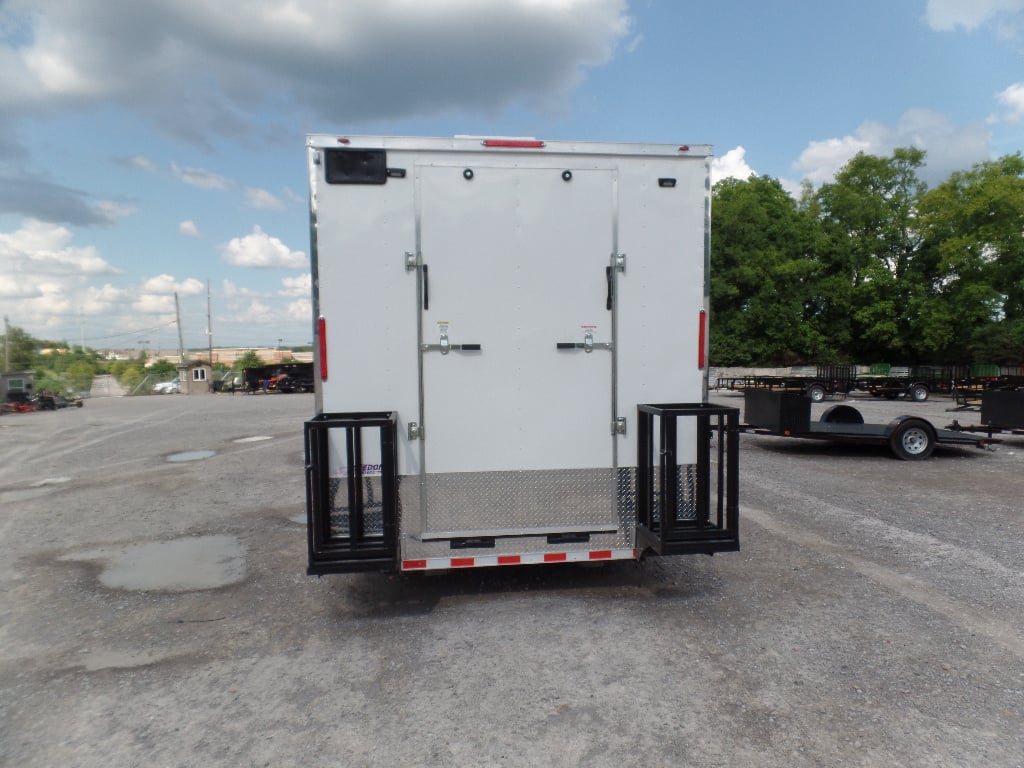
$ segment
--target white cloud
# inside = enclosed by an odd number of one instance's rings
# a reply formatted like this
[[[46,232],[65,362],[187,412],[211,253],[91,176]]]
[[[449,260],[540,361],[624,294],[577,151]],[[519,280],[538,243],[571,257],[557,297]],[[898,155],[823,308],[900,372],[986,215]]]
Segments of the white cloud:
[[[997,95],[997,101],[1007,109],[1006,113],[999,117],[994,117],[991,121],[1017,122],[1024,119],[1024,82],[1019,82],[1011,85]]]
[[[156,166],[147,158],[142,156],[134,156],[127,159],[128,164],[132,167],[150,173],[156,173]]]
[[[303,252],[290,250],[280,239],[268,235],[257,225],[251,234],[241,238],[235,238],[221,248],[225,261],[236,266],[268,268],[301,268],[306,266],[306,257]]]
[[[43,275],[72,277],[89,275],[114,274],[118,271],[98,255],[97,249],[93,246],[75,247],[70,244],[73,237],[72,232],[64,227],[34,220],[27,220],[20,229],[12,233],[0,233],[0,272],[10,275],[18,275],[24,279],[33,280]]]
[[[121,303],[126,295],[124,291],[116,288],[108,283],[100,287],[87,286],[80,296],[80,303],[83,314],[90,315],[96,315],[107,312]]]
[[[27,112],[43,105],[60,108],[109,103],[129,105],[167,132],[207,145],[212,136],[232,136],[245,129],[247,116],[260,107],[303,114],[334,123],[339,115],[357,115],[367,121],[470,111],[495,112],[513,104],[562,108],[566,92],[579,82],[588,68],[606,63],[620,46],[633,45],[636,39],[626,0],[505,0],[499,3],[462,0],[290,0],[248,0],[242,11],[237,4],[211,4],[203,0],[49,0],[45,3],[17,2],[0,5],[0,24],[30,30],[18,44],[0,43],[0,113]]]
[[[1024,0],[928,0],[926,18],[930,28],[941,31],[948,31],[960,26],[970,31],[992,20],[1002,23],[1015,26],[1020,24],[1020,16],[1024,11]]]
[[[26,329],[42,329],[35,332],[42,336],[67,324],[70,318],[94,316],[107,311],[122,299],[122,294],[108,283],[100,287],[91,286],[89,281],[101,276],[119,274],[118,270],[104,260],[93,246],[80,247],[73,244],[74,234],[64,227],[34,220],[26,220],[17,230],[0,233],[0,297],[3,301],[4,314],[9,314],[13,322]]]
[[[181,235],[189,237],[197,237],[201,234],[198,227],[192,220],[186,220],[179,223],[178,230]]]
[[[171,168],[174,175],[180,180],[189,185],[202,189],[227,189],[233,186],[233,182],[229,179],[218,174],[200,168],[180,167],[172,162]]]
[[[311,292],[311,273],[307,273],[294,277],[287,277],[282,279],[282,283],[284,288],[278,293],[283,296],[308,296]]]
[[[257,188],[246,188],[245,192],[246,204],[253,208],[267,210],[286,210],[287,206],[282,200],[265,190]]]
[[[810,142],[793,167],[801,176],[816,185],[831,181],[837,171],[859,152],[887,157],[897,147],[915,147],[926,151],[925,166],[919,173],[920,177],[931,185],[942,182],[954,171],[962,170],[988,158],[990,131],[980,122],[957,127],[947,115],[924,109],[914,109],[906,112],[894,127],[872,121],[864,122],[852,135]]]
[[[173,295],[169,295],[145,293],[138,296],[132,304],[133,310],[139,313],[146,314],[171,314],[175,312],[175,303]]]
[[[744,147],[738,146],[719,157],[715,157],[712,162],[712,183],[728,178],[733,178],[744,180],[756,174],[746,161],[745,156],[746,151]]]
[[[312,315],[312,303],[310,299],[300,299],[290,303],[287,308],[287,314],[289,318],[298,321],[309,321]]]
[[[143,281],[141,288],[143,292],[151,294],[160,294],[173,297],[175,291],[181,295],[197,295],[205,292],[205,284],[195,278],[188,278],[182,281],[177,281],[172,275],[162,274]]]
[[[250,289],[239,286],[233,282],[226,279],[222,281],[222,290],[223,294],[226,298],[231,299],[240,296],[249,296],[251,293]]]
[[[238,319],[245,323],[262,324],[266,324],[274,321],[276,314],[270,307],[262,303],[257,299],[253,298],[238,314]]]
[[[94,209],[105,219],[109,222],[132,215],[137,211],[134,206],[119,202],[102,200],[94,204]]]

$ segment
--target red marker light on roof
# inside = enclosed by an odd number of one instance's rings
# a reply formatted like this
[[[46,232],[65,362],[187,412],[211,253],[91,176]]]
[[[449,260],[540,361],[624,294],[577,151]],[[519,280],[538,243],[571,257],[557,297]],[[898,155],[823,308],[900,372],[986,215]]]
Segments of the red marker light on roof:
[[[341,137],[337,138],[337,143],[342,144],[348,144],[350,143],[350,139],[344,137]]]
[[[683,145],[681,146],[680,146],[678,151],[683,152],[688,152],[691,148],[687,145]]]
[[[500,139],[486,139],[482,141],[482,145],[486,147],[497,148],[542,148],[546,145],[544,141],[536,140]]]

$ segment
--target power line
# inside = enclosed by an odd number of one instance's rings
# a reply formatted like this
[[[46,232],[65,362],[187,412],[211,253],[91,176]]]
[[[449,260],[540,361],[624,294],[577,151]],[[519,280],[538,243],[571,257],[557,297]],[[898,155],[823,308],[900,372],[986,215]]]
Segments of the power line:
[[[106,340],[127,337],[160,330],[167,327],[175,325],[177,321],[173,320],[166,323],[151,327],[122,333],[99,336],[83,337],[84,340],[91,341]]]

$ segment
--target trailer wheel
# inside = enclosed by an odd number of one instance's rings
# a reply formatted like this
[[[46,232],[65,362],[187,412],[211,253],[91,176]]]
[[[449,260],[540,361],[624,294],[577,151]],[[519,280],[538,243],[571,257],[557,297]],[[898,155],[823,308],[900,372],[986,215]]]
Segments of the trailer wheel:
[[[919,419],[907,419],[899,423],[888,439],[890,448],[897,457],[903,460],[922,460],[928,458],[932,453],[936,444],[936,437],[934,429],[926,421]]]
[[[824,400],[826,395],[826,389],[820,384],[815,383],[807,387],[806,394],[813,402],[820,402]]]
[[[909,393],[911,399],[917,402],[923,402],[927,400],[929,396],[929,391],[927,386],[923,384],[915,384],[910,388]]]

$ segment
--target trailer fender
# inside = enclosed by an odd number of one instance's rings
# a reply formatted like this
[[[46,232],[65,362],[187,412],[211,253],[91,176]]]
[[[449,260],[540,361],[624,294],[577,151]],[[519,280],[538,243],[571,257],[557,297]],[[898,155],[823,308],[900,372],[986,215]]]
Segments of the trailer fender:
[[[864,419],[862,414],[855,408],[848,405],[841,404],[832,406],[824,411],[819,418],[819,422],[824,423],[849,424],[864,424]]]
[[[931,424],[923,419],[905,415],[894,418],[886,427],[885,436],[892,451],[896,457],[902,460],[922,460],[928,458],[934,450],[937,440],[935,429]]]

